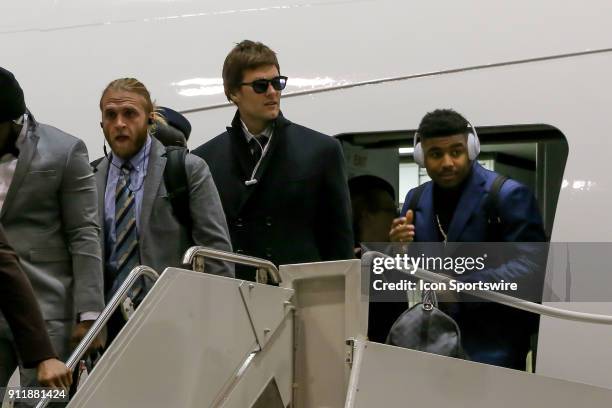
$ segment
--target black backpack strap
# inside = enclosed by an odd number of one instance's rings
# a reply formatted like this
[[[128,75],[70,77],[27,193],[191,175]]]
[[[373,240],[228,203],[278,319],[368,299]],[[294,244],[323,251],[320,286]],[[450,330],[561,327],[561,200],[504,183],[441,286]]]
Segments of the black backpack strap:
[[[508,177],[499,174],[494,180],[489,189],[484,206],[484,210],[488,220],[488,226],[489,224],[487,241],[492,242],[499,242],[503,241],[502,226],[503,221],[499,215],[498,208],[500,190],[508,178]]]
[[[498,212],[498,208],[499,194],[501,189],[503,185],[508,179],[508,177],[501,175],[497,175],[490,187],[486,200],[484,208],[486,212],[488,219],[489,224],[501,224],[502,222],[499,216]]]
[[[189,197],[189,188],[185,165],[186,156],[188,152],[187,148],[174,146],[166,146],[166,165],[164,171],[164,180],[169,200],[172,206],[174,215],[181,225],[187,228],[191,235],[192,220],[190,212]]]
[[[416,210],[418,203],[425,188],[425,184],[420,185],[414,189],[406,212],[411,209],[413,213],[413,223],[415,222],[416,214]],[[405,214],[401,214],[401,216],[405,216]]]
[[[105,157],[101,157],[95,160],[90,163],[91,167],[95,169],[99,164]]]

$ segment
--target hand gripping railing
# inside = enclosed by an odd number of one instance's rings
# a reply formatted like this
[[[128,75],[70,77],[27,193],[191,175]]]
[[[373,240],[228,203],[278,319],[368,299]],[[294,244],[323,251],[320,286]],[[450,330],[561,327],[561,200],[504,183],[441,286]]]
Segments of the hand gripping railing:
[[[73,352],[66,363],[66,365],[71,372],[76,368],[77,364],[93,341],[100,333],[114,312],[121,303],[123,299],[139,277],[146,276],[155,281],[159,278],[158,273],[148,266],[138,266],[133,269],[96,320],[92,326]],[[52,400],[44,398],[37,403],[36,408],[44,408]]]
[[[601,324],[612,325],[612,316],[608,315],[596,314],[572,311],[544,305],[520,299],[504,294],[488,290],[466,290],[461,291],[469,294],[514,308],[523,310],[542,315],[568,320]],[[425,270],[419,269],[408,271],[397,269],[398,271],[429,282],[444,283],[448,284],[452,279],[446,276]],[[365,262],[376,257],[389,257],[388,255],[374,251],[368,251],[362,258]]]
[[[258,258],[210,248],[199,246],[193,246],[186,251],[183,257],[183,264],[191,266],[194,271],[204,271],[204,258],[208,258],[230,262],[243,265],[252,266],[257,268],[257,283],[272,283],[277,284],[281,282],[280,275],[277,268],[272,262]]]

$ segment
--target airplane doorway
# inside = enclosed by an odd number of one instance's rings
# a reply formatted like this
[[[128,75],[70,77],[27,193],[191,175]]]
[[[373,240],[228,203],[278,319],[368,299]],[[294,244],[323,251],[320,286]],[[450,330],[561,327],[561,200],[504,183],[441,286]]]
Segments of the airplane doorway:
[[[537,200],[543,217],[546,234],[550,237],[568,153],[568,145],[565,136],[553,126],[536,124],[534,125],[488,126],[476,128],[481,142],[481,153],[477,159],[485,167],[514,179],[528,186],[533,192]],[[349,178],[364,174],[376,175],[388,181],[395,189],[398,208],[401,208],[406,193],[412,188],[429,180],[426,171],[415,163],[412,155],[414,130],[345,133],[335,136],[341,141],[347,164],[347,173]]]

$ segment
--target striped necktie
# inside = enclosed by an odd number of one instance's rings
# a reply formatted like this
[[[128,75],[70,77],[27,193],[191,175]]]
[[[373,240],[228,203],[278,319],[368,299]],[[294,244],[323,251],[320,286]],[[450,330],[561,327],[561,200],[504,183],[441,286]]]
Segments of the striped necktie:
[[[132,165],[128,161],[122,165],[121,170],[117,183],[115,199],[115,231],[116,241],[115,246],[116,272],[111,292],[114,293],[124,281],[131,270],[140,263],[138,245],[138,234],[136,226],[135,201],[135,194],[130,188],[130,174],[133,169]]]

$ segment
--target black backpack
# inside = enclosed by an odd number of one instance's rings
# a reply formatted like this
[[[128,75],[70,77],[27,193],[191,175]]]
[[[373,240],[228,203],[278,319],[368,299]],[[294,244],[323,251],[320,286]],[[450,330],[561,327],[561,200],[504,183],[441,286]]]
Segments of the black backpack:
[[[188,149],[176,146],[165,146],[167,159],[164,171],[164,180],[169,200],[172,206],[173,213],[178,222],[188,230],[189,236],[191,236],[192,218],[191,219],[189,200],[189,188],[187,176],[185,168],[185,162]],[[105,157],[92,161],[91,166],[95,168]]]

